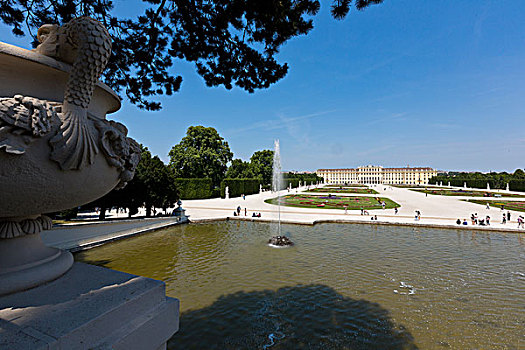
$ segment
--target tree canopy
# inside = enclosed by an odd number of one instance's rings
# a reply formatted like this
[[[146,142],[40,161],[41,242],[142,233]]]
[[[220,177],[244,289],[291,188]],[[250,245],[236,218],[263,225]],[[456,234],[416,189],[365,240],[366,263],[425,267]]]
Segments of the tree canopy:
[[[137,167],[137,170],[135,178],[143,184],[144,190],[144,203],[147,212],[146,216],[149,216],[149,211],[152,207],[163,208],[172,207],[178,198],[177,190],[175,187],[174,177],[168,166],[163,163],[158,156],[152,156],[150,152],[147,148],[142,148],[141,160]]]
[[[169,154],[170,158],[170,165],[176,178],[211,178],[214,186],[219,186],[227,171],[227,164],[232,160],[233,156],[228,144],[213,127],[195,126],[190,126],[187,131],[186,136],[170,150]]]
[[[260,151],[256,151],[251,157],[249,163],[240,159],[234,159],[228,169],[225,177],[231,179],[239,178],[238,179],[258,178],[262,180],[263,184],[267,185],[272,182],[273,160],[273,156],[274,152],[270,150],[264,150]]]
[[[262,179],[264,184],[270,184],[272,181],[273,163],[274,151],[270,150],[263,150],[261,151],[257,151],[251,156],[250,161],[250,165],[254,176]]]
[[[148,110],[158,110],[162,106],[152,98],[157,95],[171,95],[180,89],[183,78],[169,70],[178,59],[194,63],[197,72],[208,86],[222,86],[229,90],[235,85],[249,92],[268,87],[284,77],[288,70],[288,64],[277,62],[276,57],[282,45],[291,38],[307,34],[313,27],[313,16],[319,12],[320,2],[316,0],[143,0],[126,1],[126,6],[144,9],[134,18],[127,18],[117,15],[112,0],[20,0],[0,1],[0,21],[11,27],[14,34],[19,36],[30,33],[36,46],[36,31],[42,24],[51,23],[62,25],[79,16],[90,16],[102,22],[112,36],[113,42],[113,52],[102,80],[117,92],[124,93],[133,104]],[[379,4],[384,0],[332,0],[331,13],[335,19],[344,19],[352,5],[360,11],[372,4]]]
[[[87,207],[101,207],[99,219],[104,219],[105,215],[105,210],[114,207],[128,208],[130,216],[136,213],[139,207],[145,206],[146,210],[146,216],[151,216],[151,207],[163,208],[172,207],[179,197],[175,184],[174,178],[169,168],[160,160],[158,156],[152,156],[151,152],[145,147],[141,145],[141,159],[137,167],[134,178],[122,190],[113,190],[101,198],[92,203],[87,205]]]
[[[254,177],[252,173],[250,163],[242,160],[240,159],[233,159],[230,166],[229,166],[227,171],[225,177],[231,179],[251,178]]]

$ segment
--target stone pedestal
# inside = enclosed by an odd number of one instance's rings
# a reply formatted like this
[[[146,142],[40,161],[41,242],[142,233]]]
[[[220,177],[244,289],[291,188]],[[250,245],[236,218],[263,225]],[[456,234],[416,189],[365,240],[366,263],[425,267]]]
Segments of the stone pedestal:
[[[74,263],[73,267],[62,277],[54,281],[26,291],[0,297],[0,349],[127,349],[164,349],[167,341],[179,328],[179,300],[165,297],[165,286],[163,282],[81,263]]]

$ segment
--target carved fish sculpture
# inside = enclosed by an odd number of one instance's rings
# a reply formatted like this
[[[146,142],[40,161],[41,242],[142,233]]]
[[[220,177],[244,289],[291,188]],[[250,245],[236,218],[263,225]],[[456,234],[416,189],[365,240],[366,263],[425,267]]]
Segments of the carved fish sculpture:
[[[96,84],[106,65],[111,54],[111,39],[109,34],[101,23],[89,17],[78,17],[61,27],[54,25],[43,25],[38,32],[38,38],[41,43],[35,51],[72,65],[64,94],[64,99],[62,105],[29,97],[0,98],[0,148],[4,148],[7,153],[24,154],[25,145],[30,143],[29,136],[38,137],[50,132],[49,122],[56,114],[60,120],[60,126],[54,136],[49,141],[52,148],[50,158],[58,163],[63,170],[72,170],[81,169],[89,164],[93,164],[95,155],[99,152],[94,125],[88,121],[88,108]]]

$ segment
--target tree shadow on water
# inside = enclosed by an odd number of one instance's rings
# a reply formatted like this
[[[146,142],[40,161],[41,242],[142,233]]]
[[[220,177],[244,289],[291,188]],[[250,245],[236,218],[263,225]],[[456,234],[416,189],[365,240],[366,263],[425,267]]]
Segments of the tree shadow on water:
[[[233,294],[222,296],[210,306],[204,308],[183,313],[180,318],[180,330],[169,340],[168,349],[417,349],[412,336],[403,326],[394,324],[389,315],[389,311],[377,304],[364,300],[358,300],[343,296],[330,287],[323,285],[300,285],[292,287],[285,287],[275,291],[238,292]]]

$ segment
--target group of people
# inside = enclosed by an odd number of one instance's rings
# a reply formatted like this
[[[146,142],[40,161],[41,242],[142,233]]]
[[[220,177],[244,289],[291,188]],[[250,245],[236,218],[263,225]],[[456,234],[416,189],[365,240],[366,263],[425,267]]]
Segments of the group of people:
[[[238,206],[234,212],[233,211],[233,216],[240,216],[242,210],[241,206]],[[252,213],[252,217],[256,217],[260,218],[261,217],[261,213],[254,213],[256,212]],[[244,215],[247,216],[247,208],[244,208]]]
[[[240,216],[241,210],[242,210],[240,206],[238,206],[236,210],[235,210],[233,215],[236,216]],[[244,208],[244,213],[246,217],[247,215],[247,208]]]
[[[477,213],[473,213],[475,214],[471,214],[471,224],[473,225],[486,226],[490,226],[491,218],[487,215],[485,219],[479,218]],[[502,220],[501,224],[505,224],[511,220],[511,215],[510,211],[506,211],[508,212],[502,214]],[[525,228],[525,219],[521,214],[517,219],[518,224],[518,228]],[[463,219],[463,221],[457,218],[456,223],[458,225],[468,225],[467,219]]]
[[[363,209],[362,207],[361,210],[361,215],[369,215],[369,212],[368,211]]]
[[[487,215],[485,219],[479,218],[477,213],[473,213],[475,214],[471,214],[471,224],[473,225],[486,226],[490,226],[490,222],[491,218]],[[464,220],[462,221],[459,219],[457,219],[456,224],[461,225],[468,225],[468,223],[466,219],[462,219]]]
[[[511,214],[508,210],[507,213],[503,213],[502,218],[502,224],[505,224],[511,220]],[[518,227],[519,228],[525,228],[525,218],[521,215],[519,215],[517,219]]]

